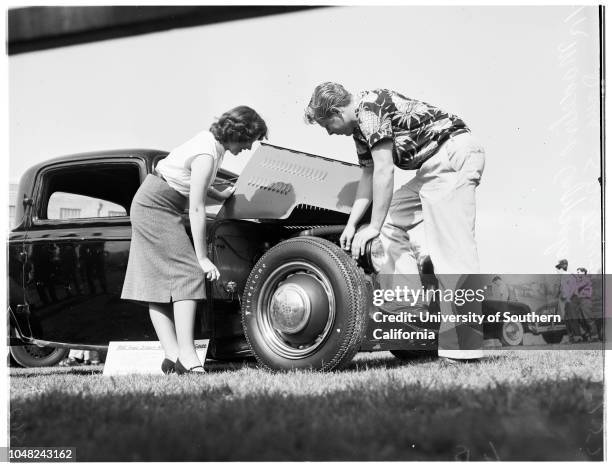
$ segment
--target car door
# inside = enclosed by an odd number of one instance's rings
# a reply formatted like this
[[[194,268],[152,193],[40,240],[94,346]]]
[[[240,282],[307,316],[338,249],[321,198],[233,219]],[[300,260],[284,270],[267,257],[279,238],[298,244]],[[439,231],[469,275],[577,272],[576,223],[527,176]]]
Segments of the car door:
[[[79,160],[47,166],[37,175],[36,188],[34,195],[32,220],[25,243],[28,261],[26,266],[25,297],[29,307],[29,321],[32,337],[50,342],[95,345],[106,345],[109,341],[135,339],[156,339],[146,307],[120,299],[128,256],[131,234],[129,211],[131,200],[146,174],[145,161],[134,158],[115,157]]]

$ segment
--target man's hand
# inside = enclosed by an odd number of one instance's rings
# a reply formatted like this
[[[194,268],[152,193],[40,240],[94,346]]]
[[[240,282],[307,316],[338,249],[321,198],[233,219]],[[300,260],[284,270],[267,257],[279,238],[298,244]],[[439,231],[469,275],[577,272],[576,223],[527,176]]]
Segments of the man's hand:
[[[361,254],[362,256],[365,252],[365,246],[368,241],[375,238],[380,234],[380,230],[370,225],[360,229],[354,237],[352,245],[352,257],[357,260]]]
[[[342,249],[346,250],[350,250],[352,241],[355,235],[355,230],[356,232],[355,226],[351,224],[347,224],[342,233],[340,237],[340,245]]]

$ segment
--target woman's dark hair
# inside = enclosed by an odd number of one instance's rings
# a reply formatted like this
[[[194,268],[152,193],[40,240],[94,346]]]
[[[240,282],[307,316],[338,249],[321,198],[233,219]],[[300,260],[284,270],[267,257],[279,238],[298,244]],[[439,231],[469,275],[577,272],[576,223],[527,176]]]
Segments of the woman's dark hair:
[[[242,142],[253,142],[267,137],[268,131],[265,121],[259,115],[256,111],[247,106],[238,106],[226,112],[219,117],[218,120],[211,125],[210,131],[218,141],[223,143]]]

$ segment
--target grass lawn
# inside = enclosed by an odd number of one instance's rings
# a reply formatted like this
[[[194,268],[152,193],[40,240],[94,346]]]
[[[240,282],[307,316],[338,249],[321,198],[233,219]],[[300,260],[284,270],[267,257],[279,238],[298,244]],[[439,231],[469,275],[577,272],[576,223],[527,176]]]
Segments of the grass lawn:
[[[10,381],[11,446],[76,447],[77,461],[137,461],[388,460],[603,460],[603,352],[591,350],[513,351],[490,351],[485,360],[475,364],[448,364],[431,358],[402,363],[387,353],[359,354],[346,370],[330,373],[308,372],[271,373],[256,368],[253,364],[211,365],[207,375],[103,377],[101,367],[12,369]]]

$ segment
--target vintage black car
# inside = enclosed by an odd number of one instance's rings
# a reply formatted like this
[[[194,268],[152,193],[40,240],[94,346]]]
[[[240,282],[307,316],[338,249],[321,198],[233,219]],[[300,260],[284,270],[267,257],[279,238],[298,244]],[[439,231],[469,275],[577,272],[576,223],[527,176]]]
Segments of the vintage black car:
[[[240,177],[222,169],[214,183],[219,188],[235,182],[236,194],[224,204],[208,199],[208,253],[221,272],[221,280],[207,284],[207,300],[201,304],[195,338],[210,338],[209,357],[216,359],[234,359],[254,354],[262,366],[275,369],[299,368],[334,369],[348,362],[358,350],[386,349],[367,332],[371,290],[366,261],[360,266],[336,245],[353,201],[360,172],[357,166],[264,144],[260,145]],[[129,252],[131,230],[129,212],[131,201],[141,182],[168,153],[154,150],[122,150],[64,156],[30,168],[20,180],[15,225],[9,236],[9,332],[12,358],[23,366],[53,365],[63,358],[69,348],[105,349],[110,341],[156,339],[146,307],[119,299]],[[388,348],[402,347],[389,341]]]
[[[207,298],[197,314],[196,338],[211,338],[208,357],[224,361],[254,355],[262,366],[273,369],[307,368],[330,370],[346,364],[358,351],[389,350],[399,357],[413,356],[415,350],[436,350],[433,341],[375,340],[373,316],[370,251],[357,263],[337,245],[355,196],[360,170],[356,165],[294,151],[263,143],[255,152],[240,176],[221,169],[214,183],[220,190],[225,185],[236,183],[235,195],[222,205],[213,199],[207,200],[207,238],[209,256],[220,270],[221,280],[207,284]],[[20,180],[15,225],[8,238],[9,336],[12,359],[24,366],[54,365],[66,355],[68,348],[104,350],[110,341],[157,340],[145,306],[120,299],[130,245],[131,229],[129,213],[131,201],[141,182],[168,153],[155,150],[125,150],[89,153],[62,157],[31,167]],[[185,212],[186,229],[190,220]]]

